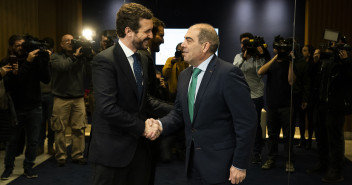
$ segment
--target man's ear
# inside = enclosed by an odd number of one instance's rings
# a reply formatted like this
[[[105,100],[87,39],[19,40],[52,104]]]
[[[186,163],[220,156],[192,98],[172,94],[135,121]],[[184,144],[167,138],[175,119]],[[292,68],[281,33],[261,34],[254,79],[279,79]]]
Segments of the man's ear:
[[[130,35],[134,32],[133,31],[130,27],[125,27],[125,35],[128,36],[132,36]]]
[[[210,47],[210,43],[208,42],[206,42],[202,44],[202,52],[204,53],[208,52],[208,51]]]

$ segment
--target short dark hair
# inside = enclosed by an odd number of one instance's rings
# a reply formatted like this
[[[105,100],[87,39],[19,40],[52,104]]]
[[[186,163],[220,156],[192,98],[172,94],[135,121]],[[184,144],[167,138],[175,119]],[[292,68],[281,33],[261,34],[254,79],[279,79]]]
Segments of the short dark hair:
[[[161,25],[164,29],[165,27],[165,23],[159,19],[155,17],[152,18],[153,22],[153,27],[152,32],[154,37],[159,30],[159,28]]]
[[[9,46],[13,46],[14,45],[16,41],[20,40],[24,40],[24,38],[25,40],[24,35],[19,35],[15,34],[11,36],[10,37],[8,41]]]
[[[182,42],[181,42],[179,43],[178,43],[175,49],[177,50],[178,47],[181,46]]]
[[[140,24],[139,23],[140,19],[152,19],[153,15],[153,13],[147,8],[142,5],[135,3],[127,3],[122,6],[117,13],[116,20],[116,31],[118,36],[122,38],[126,37],[125,33],[125,29],[126,27],[130,27],[133,31],[137,33],[139,28],[140,28]]]
[[[240,36],[240,40],[241,42],[242,38],[248,37],[249,39],[253,39],[254,38],[253,34],[252,34],[248,32],[244,33],[243,32]]]

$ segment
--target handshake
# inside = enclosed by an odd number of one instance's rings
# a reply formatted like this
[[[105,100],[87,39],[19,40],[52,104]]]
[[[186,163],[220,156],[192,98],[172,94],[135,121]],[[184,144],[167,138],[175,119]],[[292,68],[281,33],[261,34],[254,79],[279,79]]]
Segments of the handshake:
[[[158,138],[162,132],[163,130],[161,124],[156,120],[152,118],[145,120],[145,128],[143,136],[151,140],[154,140]]]

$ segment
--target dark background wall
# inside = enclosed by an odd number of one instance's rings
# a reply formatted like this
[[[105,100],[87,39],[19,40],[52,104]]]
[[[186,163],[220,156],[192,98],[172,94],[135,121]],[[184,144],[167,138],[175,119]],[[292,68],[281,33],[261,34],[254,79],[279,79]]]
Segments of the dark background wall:
[[[227,61],[232,62],[236,53],[240,53],[240,48],[239,35],[244,32],[249,32],[259,36],[263,36],[269,47],[269,51],[272,51],[272,43],[275,36],[279,34],[285,38],[293,36],[294,6],[294,1],[280,0],[220,0],[216,1],[188,0],[169,0],[165,1],[157,0],[150,0],[146,1],[138,0],[125,2],[134,2],[142,4],[152,10],[155,16],[165,22],[167,28],[187,28],[196,23],[208,23],[219,29],[220,43],[219,56]],[[83,27],[88,26],[96,30],[98,36],[103,29],[115,29],[115,17],[118,10],[125,1],[119,0],[103,0],[101,1],[82,1],[83,11]],[[296,33],[296,37],[303,45],[304,39],[305,11],[305,0],[297,0]],[[96,38],[98,42],[100,38]]]

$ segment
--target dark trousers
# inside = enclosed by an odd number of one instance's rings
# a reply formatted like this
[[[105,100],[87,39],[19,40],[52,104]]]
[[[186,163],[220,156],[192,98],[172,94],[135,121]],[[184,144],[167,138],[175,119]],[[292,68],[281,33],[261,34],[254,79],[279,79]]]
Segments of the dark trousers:
[[[138,145],[135,154],[130,164],[125,167],[110,167],[98,164],[93,164],[92,185],[148,185],[150,176],[151,165],[151,161],[150,150],[142,138]]]
[[[335,111],[329,110],[327,106],[325,105],[319,107],[319,119],[316,126],[316,134],[320,163],[327,164],[329,168],[337,170],[342,170],[343,165],[345,148],[344,133],[344,122],[345,116],[343,111]]]
[[[257,114],[257,119],[258,121],[256,135],[255,139],[254,148],[253,150],[254,154],[260,154],[262,150],[263,146],[264,143],[262,134],[261,119],[261,115],[262,109],[264,106],[264,101],[263,97],[258,97],[260,98],[256,98],[252,99],[252,100],[255,105],[256,110]]]
[[[11,135],[11,131],[12,125],[10,118],[10,111],[8,109],[4,110],[0,109],[0,142],[2,142],[6,143],[9,139]]]
[[[39,141],[38,146],[40,147],[44,147],[44,141],[47,136],[48,139],[48,146],[51,146],[52,148],[54,141],[54,133],[52,129],[51,128],[51,118],[53,106],[53,95],[50,93],[43,93],[42,96],[42,104],[43,116],[43,120],[41,128],[38,143]],[[46,128],[48,128],[48,132],[46,136]]]
[[[318,116],[318,109],[316,103],[312,102],[313,103],[309,103],[307,109],[308,128],[308,140],[312,140],[313,133],[315,129],[315,125],[317,124]]]
[[[302,141],[305,140],[305,130],[306,123],[305,119],[306,113],[306,108],[304,111],[301,106],[302,106],[302,96],[299,94],[294,94],[293,97],[293,110],[294,108],[293,115],[293,124],[296,124],[297,118],[299,124],[298,124],[300,132],[300,138]]]
[[[214,184],[210,184],[204,181],[204,177],[203,179],[200,174],[197,166],[194,162],[194,147],[192,143],[190,156],[189,163],[189,168],[187,176],[187,185],[231,185],[231,182],[229,181],[221,183]]]
[[[268,156],[270,160],[271,159],[275,160],[276,157],[278,153],[278,146],[280,133],[280,129],[282,128],[283,134],[284,152],[284,156],[286,160],[288,160],[290,156],[290,160],[293,160],[293,150],[292,145],[294,130],[294,124],[290,124],[290,107],[283,107],[285,108],[280,108],[272,109],[268,108],[267,114],[267,118],[268,136],[269,134],[268,143],[268,148],[269,152]]]
[[[18,124],[13,129],[13,134],[11,137],[6,149],[5,160],[5,168],[14,168],[14,162],[20,139],[23,133],[20,131],[24,128],[26,137],[26,144],[25,159],[23,163],[24,169],[31,169],[34,164],[36,158],[36,154],[38,143],[38,139],[41,125],[42,121],[42,107],[40,106],[28,111],[17,111]]]

